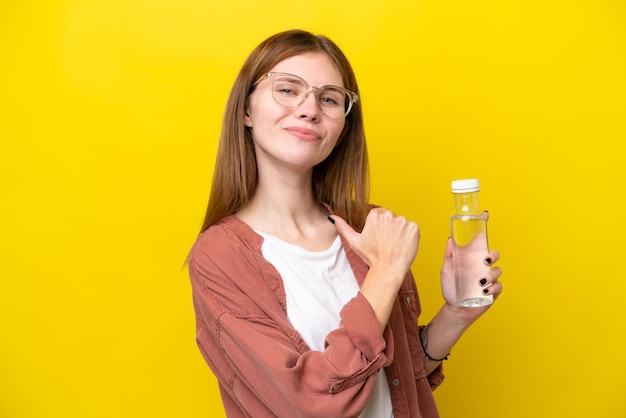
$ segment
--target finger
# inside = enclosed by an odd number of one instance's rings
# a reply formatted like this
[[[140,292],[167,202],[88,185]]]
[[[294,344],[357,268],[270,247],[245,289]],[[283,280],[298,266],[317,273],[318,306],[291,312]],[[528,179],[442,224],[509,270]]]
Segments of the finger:
[[[485,210],[482,213],[482,217],[484,217],[484,219],[488,221],[489,217],[489,211]]]
[[[454,243],[452,237],[450,236],[447,241],[444,254],[444,259],[449,259],[451,260],[453,256],[453,247]]]
[[[390,220],[396,218],[393,212],[387,209],[381,207],[372,208],[368,213],[365,224],[366,224],[382,220],[382,219],[386,219]]]
[[[491,285],[482,289],[482,291],[484,295],[493,295],[495,299],[496,298],[502,293],[503,287],[502,285],[498,280]]]
[[[496,281],[501,277],[502,273],[502,271],[500,267],[494,267],[494,268],[490,270],[489,275],[490,276],[492,280],[490,281]]]
[[[452,268],[453,262],[453,247],[454,243],[452,237],[448,237],[444,253],[444,258],[443,262],[442,271],[446,270],[447,269]]]
[[[368,213],[369,214],[381,214],[381,215],[385,214],[389,214],[393,215],[393,212],[390,210],[383,207],[374,207],[376,208],[372,208]]]
[[[344,219],[336,215],[332,215],[328,217],[330,218],[333,222],[337,231],[348,243],[352,248],[354,245],[361,235],[353,229]]]
[[[498,267],[496,267],[492,269],[479,280],[478,283],[481,287],[487,287],[498,281],[502,273],[502,270]]]
[[[500,256],[500,255],[499,251],[495,250],[493,250],[489,252],[489,254],[485,257],[484,261],[486,265],[492,265],[499,260]]]

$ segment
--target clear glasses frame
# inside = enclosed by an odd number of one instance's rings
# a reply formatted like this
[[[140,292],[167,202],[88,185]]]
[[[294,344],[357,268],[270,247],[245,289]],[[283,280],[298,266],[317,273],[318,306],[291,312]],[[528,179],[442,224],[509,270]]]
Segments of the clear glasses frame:
[[[253,87],[268,78],[272,80],[272,96],[277,103],[282,106],[287,108],[296,109],[305,102],[311,92],[315,92],[317,103],[323,114],[332,119],[339,119],[347,116],[355,103],[358,101],[358,95],[350,90],[334,85],[327,85],[320,87],[310,86],[305,80],[298,76],[289,73],[275,72],[267,72],[260,77],[253,85]],[[304,87],[303,91],[292,89],[287,90],[284,88],[279,89],[275,88],[275,81],[281,77],[289,78],[294,85],[298,85]],[[339,103],[334,103],[338,91],[343,95],[345,101],[342,110]],[[328,95],[329,91],[335,95]],[[341,108],[342,112],[336,113]]]

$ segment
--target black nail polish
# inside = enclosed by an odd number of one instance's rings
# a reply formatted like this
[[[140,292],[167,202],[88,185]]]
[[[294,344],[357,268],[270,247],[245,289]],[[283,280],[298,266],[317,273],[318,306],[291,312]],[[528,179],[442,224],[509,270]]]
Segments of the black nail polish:
[[[482,278],[479,282],[481,286],[483,286],[487,283],[487,279],[486,278]]]
[[[489,289],[483,289],[483,293],[486,294],[489,292]]]
[[[485,259],[485,260],[488,265],[491,265],[492,263],[492,259],[488,257],[488,258]]]
[[[335,224],[335,223],[334,219],[329,216],[327,218],[331,224]]]

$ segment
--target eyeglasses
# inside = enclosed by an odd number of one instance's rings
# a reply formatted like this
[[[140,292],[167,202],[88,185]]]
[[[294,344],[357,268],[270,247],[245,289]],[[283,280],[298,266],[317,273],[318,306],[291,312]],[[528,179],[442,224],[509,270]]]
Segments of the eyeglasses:
[[[275,101],[283,107],[295,109],[302,105],[312,91],[315,91],[317,102],[323,114],[332,119],[340,119],[348,115],[354,103],[358,101],[358,95],[351,91],[341,87],[332,85],[327,85],[320,87],[310,86],[305,80],[298,76],[292,74],[277,72],[268,72],[259,78],[253,85],[254,86],[269,77],[272,82],[272,95]]]

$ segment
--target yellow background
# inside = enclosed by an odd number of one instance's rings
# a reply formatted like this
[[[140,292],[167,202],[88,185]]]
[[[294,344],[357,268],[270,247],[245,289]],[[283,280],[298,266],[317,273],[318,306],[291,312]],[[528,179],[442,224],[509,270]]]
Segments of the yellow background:
[[[373,200],[420,223],[422,239],[415,267],[426,322],[441,304],[438,276],[452,208],[451,179],[480,177],[482,206],[490,211],[490,245],[502,251],[504,294],[490,312],[464,335],[446,365],[447,382],[435,393],[443,417],[626,417],[624,297],[626,293],[624,204],[626,117],[626,6],[622,0],[528,0],[314,1],[100,0],[34,1],[1,0],[0,17],[0,418],[140,417],[223,417],[214,378],[195,347],[190,289],[183,262],[199,228],[207,200],[224,103],[237,71],[252,48],[271,33],[297,27],[328,35],[346,51],[360,80],[371,157]]]

